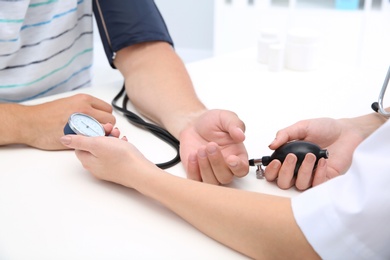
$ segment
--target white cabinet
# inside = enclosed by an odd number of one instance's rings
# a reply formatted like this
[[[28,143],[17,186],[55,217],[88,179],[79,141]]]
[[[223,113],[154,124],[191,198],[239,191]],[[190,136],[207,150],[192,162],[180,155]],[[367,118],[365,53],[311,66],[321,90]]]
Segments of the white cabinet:
[[[328,58],[351,64],[364,65],[379,67],[388,66],[390,61],[390,11],[381,6],[385,1],[367,0],[361,3],[361,7],[356,10],[339,10],[334,7],[334,1],[328,0],[317,1],[313,0],[215,0],[214,38],[213,55],[218,55],[240,49],[255,46],[260,30],[264,28],[277,28],[283,37],[289,29],[296,27],[302,27],[316,30],[322,34],[324,55]]]
[[[389,49],[390,41],[390,10],[381,10],[389,6],[389,0],[361,0],[359,10],[336,10],[334,4],[334,0],[184,0],[155,0],[166,21],[179,53],[188,62],[241,49],[255,46],[259,32],[263,28],[277,28],[283,34],[292,27],[306,27],[315,29],[322,33],[328,57],[343,61],[360,64],[370,63],[382,66],[386,62],[390,63]]]

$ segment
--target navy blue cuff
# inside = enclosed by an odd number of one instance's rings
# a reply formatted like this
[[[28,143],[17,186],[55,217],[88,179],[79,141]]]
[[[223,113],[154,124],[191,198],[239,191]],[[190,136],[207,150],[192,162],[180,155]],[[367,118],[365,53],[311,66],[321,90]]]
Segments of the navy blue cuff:
[[[167,42],[173,46],[173,42],[170,36],[166,25],[162,16],[153,0],[93,0],[93,10],[106,55],[111,66],[115,68],[113,61],[116,52],[123,48],[139,43],[157,41],[162,41]]]

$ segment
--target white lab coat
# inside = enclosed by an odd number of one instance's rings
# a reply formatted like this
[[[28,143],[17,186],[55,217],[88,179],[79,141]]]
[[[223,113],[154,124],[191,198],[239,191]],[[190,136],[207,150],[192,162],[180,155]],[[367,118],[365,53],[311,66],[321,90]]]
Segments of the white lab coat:
[[[352,165],[346,174],[335,178],[325,183],[306,191],[292,199],[292,207],[296,221],[307,239],[317,253],[324,259],[355,259],[368,259],[372,260],[383,259],[390,259],[390,120],[386,123],[359,145],[354,154]]]

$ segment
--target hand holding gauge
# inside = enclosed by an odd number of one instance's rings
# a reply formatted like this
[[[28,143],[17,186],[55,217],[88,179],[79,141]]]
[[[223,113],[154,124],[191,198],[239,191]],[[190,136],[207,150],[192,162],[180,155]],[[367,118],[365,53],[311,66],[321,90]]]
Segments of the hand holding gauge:
[[[69,117],[68,121],[63,130],[65,135],[81,135],[89,137],[106,136],[105,129],[96,119],[91,116],[81,113],[74,113]],[[138,125],[147,126],[154,129],[154,133],[166,132],[165,138],[161,138],[162,134],[157,134],[162,140],[167,140],[166,135],[170,135],[166,130],[152,124],[146,122],[142,123],[142,119],[134,114],[130,115],[131,111],[127,111],[128,119],[137,118]],[[165,169],[174,165],[180,162],[179,149],[179,145],[177,140],[177,156],[170,161],[163,163],[156,164],[159,168]],[[119,137],[119,132],[117,136],[114,134],[108,136],[113,136]],[[122,139],[127,141],[127,137],[122,137]]]
[[[65,135],[70,134],[76,134],[90,137],[101,136],[105,136],[105,131],[103,127],[97,120],[90,116],[82,113],[73,113],[69,118],[68,122],[64,128],[64,133]]]

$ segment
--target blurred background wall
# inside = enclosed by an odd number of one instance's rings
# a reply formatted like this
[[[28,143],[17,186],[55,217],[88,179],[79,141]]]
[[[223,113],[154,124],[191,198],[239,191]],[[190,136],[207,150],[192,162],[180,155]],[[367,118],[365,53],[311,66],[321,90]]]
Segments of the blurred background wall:
[[[255,46],[260,30],[264,28],[277,28],[284,36],[289,29],[296,27],[304,27],[314,29],[322,34],[325,48],[327,55],[338,60],[361,65],[386,66],[390,63],[390,4],[390,0],[212,0],[155,0],[166,21],[172,36],[176,44],[176,49],[185,62],[189,62]],[[354,5],[353,1],[357,1],[357,5]]]

